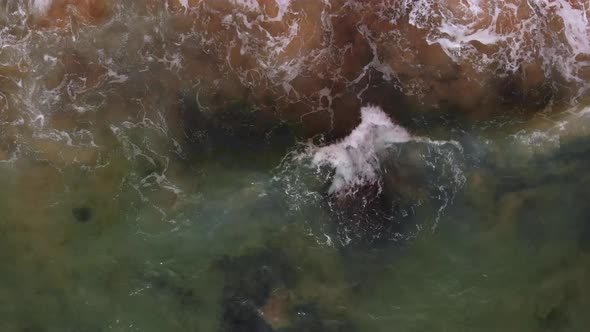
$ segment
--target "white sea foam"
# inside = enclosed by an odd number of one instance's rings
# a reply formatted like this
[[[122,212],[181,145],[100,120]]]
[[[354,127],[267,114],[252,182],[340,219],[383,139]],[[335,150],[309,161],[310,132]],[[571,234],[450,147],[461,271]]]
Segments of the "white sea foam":
[[[548,127],[532,127],[521,130],[509,136],[514,144],[524,152],[531,154],[538,153],[545,153],[553,151],[561,146],[561,142],[569,139],[588,136],[590,133],[590,106],[581,107],[574,106],[554,119],[549,119],[553,124]]]
[[[232,0],[232,2],[234,5],[241,6],[248,10],[253,11],[258,11],[260,8],[258,2],[254,0]]]
[[[412,136],[405,128],[393,123],[386,113],[379,107],[370,106],[361,108],[361,123],[345,138],[337,143],[319,148],[314,152],[312,162],[317,167],[327,166],[332,167],[335,171],[329,193],[333,194],[349,188],[377,181],[380,168],[378,154],[393,144],[407,142],[412,140]]]
[[[275,2],[278,7],[278,12],[276,17],[267,19],[270,21],[281,21],[285,15],[289,10],[289,8],[291,5],[291,0],[275,0]]]
[[[189,4],[188,0],[179,0],[180,3],[182,7],[186,9],[184,10],[188,10],[189,8]]]
[[[433,154],[438,156],[439,161],[423,161],[434,168],[436,163],[444,160],[447,165],[443,166],[449,174],[453,186],[461,187],[465,181],[461,168],[454,159],[452,151],[463,151],[462,147],[458,142],[451,140],[433,140],[427,137],[415,136],[410,133],[403,127],[395,123],[391,119],[380,107],[374,106],[361,107],[361,123],[346,137],[337,143],[320,147],[312,146],[303,155],[298,155],[296,159],[310,158],[312,166],[318,169],[325,167],[335,170],[327,193],[340,195],[354,192],[354,188],[365,185],[369,185],[379,182],[381,178],[382,167],[381,163],[391,147],[397,144],[412,142],[427,145]],[[451,145],[451,150],[444,148]]]
[[[517,73],[525,64],[542,62],[545,78],[552,79],[554,73],[558,72],[562,78],[579,86],[579,95],[590,89],[585,73],[590,65],[590,61],[583,61],[590,53],[590,25],[588,19],[590,12],[590,1],[554,0],[542,0],[528,1],[506,0],[499,1],[483,0],[441,1],[431,0],[403,0],[399,10],[394,10],[390,18],[393,22],[406,14],[410,24],[426,33],[425,39],[429,45],[437,44],[454,62],[467,65],[479,72],[487,72],[499,68],[503,71]],[[416,87],[406,84],[404,90],[415,90],[418,95],[422,84]],[[487,45],[483,49],[476,45]],[[403,34],[398,38],[406,38]],[[404,91],[409,94],[414,91]]]
[[[42,14],[46,12],[50,8],[53,1],[54,0],[31,0],[30,2],[30,6],[34,12],[38,14]]]

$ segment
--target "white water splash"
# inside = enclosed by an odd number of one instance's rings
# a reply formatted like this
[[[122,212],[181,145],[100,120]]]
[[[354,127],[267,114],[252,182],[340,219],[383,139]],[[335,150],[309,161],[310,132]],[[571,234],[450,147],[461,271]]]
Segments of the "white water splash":
[[[375,239],[382,236],[395,241],[414,237],[426,227],[434,231],[448,206],[452,204],[456,194],[465,184],[463,149],[457,141],[441,141],[414,135],[393,121],[379,106],[361,107],[361,122],[348,136],[333,144],[321,146],[311,144],[290,153],[281,162],[280,171],[274,179],[288,199],[290,212],[297,213],[322,206],[328,195],[329,209],[339,221],[338,239],[341,245],[345,246],[366,235]],[[388,221],[416,223],[416,231],[385,233],[379,227]],[[374,194],[388,199],[397,213],[384,217],[375,215]],[[318,242],[327,245],[334,242],[326,239],[332,234],[324,229],[325,225],[309,220],[310,232],[317,235]],[[433,218],[421,218],[419,222],[412,219],[420,209]],[[350,207],[359,209],[353,215],[341,214],[340,209]],[[330,187],[325,190],[326,180]]]
[[[51,6],[53,1],[54,0],[31,0],[30,5],[34,13],[39,14],[43,14],[47,12]]]
[[[458,151],[462,151],[461,145],[455,141],[448,141],[432,140],[426,137],[413,136],[403,127],[393,122],[390,118],[380,107],[370,106],[361,108],[361,122],[347,137],[336,143],[321,147],[312,147],[311,152],[307,150],[307,155],[312,155],[312,165],[317,168],[327,166],[335,170],[329,190],[329,194],[343,193],[352,188],[377,182],[380,178],[381,167],[380,162],[380,155],[393,145],[400,143],[415,142],[429,145],[434,149],[446,145],[453,145]],[[459,168],[450,167],[453,171],[456,184],[462,185],[462,174]],[[302,155],[297,158],[302,159]]]
[[[402,127],[393,123],[381,108],[372,106],[361,108],[361,124],[353,130],[351,134],[338,143],[319,148],[314,152],[312,162],[316,167],[331,166],[335,171],[329,193],[333,194],[349,188],[377,181],[379,169],[379,161],[378,154],[392,144],[411,141],[412,136]]]

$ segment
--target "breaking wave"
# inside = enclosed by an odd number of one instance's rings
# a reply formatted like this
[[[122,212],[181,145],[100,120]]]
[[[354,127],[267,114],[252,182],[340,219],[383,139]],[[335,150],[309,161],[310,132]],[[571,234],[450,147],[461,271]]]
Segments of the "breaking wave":
[[[426,227],[434,229],[447,206],[453,201],[455,195],[463,186],[466,180],[463,171],[463,150],[460,144],[454,141],[440,141],[411,135],[405,128],[395,124],[381,108],[374,106],[361,108],[361,122],[349,135],[338,142],[327,145],[308,143],[288,155],[279,169],[279,173],[275,179],[283,189],[292,211],[299,213],[314,205],[327,205],[334,215],[339,226],[336,231],[342,244],[346,245],[354,241],[374,241],[380,239],[400,240],[413,237],[416,232]],[[424,218],[422,211],[429,211],[430,217]]]

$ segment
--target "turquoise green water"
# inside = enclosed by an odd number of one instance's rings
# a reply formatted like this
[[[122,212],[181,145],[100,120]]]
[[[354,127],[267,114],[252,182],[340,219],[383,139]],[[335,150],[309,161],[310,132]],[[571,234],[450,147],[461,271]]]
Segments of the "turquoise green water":
[[[36,330],[47,331],[146,331],[183,330],[216,331],[222,326],[230,331],[264,331],[263,327],[253,327],[262,307],[278,331],[501,331],[583,331],[589,322],[585,310],[590,302],[588,241],[590,228],[585,200],[588,196],[588,140],[580,138],[514,167],[498,167],[492,152],[478,155],[480,161],[464,166],[468,181],[439,219],[436,231],[400,230],[412,234],[412,239],[346,246],[327,245],[323,234],[314,233],[318,225],[334,222],[330,212],[310,203],[300,205],[298,211],[289,211],[289,197],[281,194],[283,184],[272,175],[281,174],[279,154],[253,166],[247,157],[220,161],[214,154],[180,170],[186,191],[172,204],[166,196],[143,201],[129,183],[120,184],[114,200],[113,192],[99,192],[91,176],[75,169],[57,172],[38,161],[2,165],[2,268],[2,331]],[[86,207],[92,211],[88,221],[79,222],[71,209]],[[335,240],[338,236],[333,229],[323,228]],[[436,210],[421,211],[421,215],[436,215]]]

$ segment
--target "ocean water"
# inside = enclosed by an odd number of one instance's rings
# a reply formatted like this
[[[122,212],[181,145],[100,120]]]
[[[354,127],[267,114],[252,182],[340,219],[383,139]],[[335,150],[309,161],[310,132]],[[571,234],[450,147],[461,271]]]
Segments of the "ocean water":
[[[140,1],[80,0],[0,0],[0,331],[202,331],[206,332],[587,331],[590,300],[590,107],[587,82],[590,77],[590,2],[583,0],[488,1],[192,0]]]

